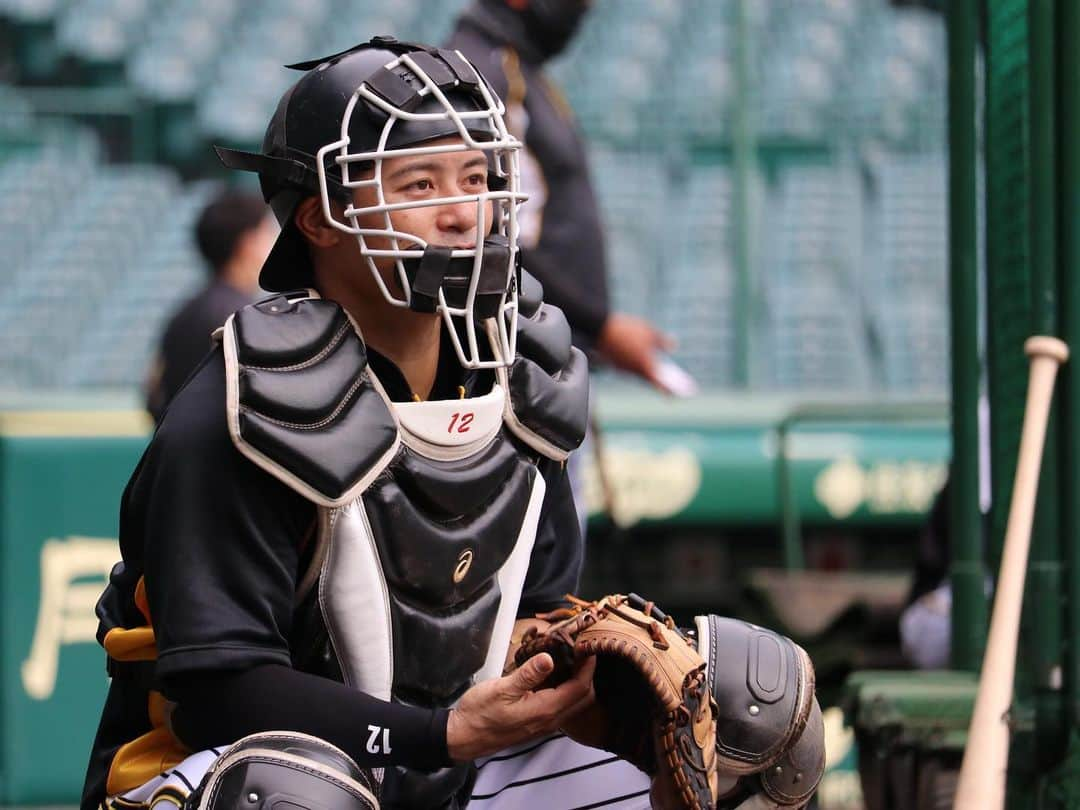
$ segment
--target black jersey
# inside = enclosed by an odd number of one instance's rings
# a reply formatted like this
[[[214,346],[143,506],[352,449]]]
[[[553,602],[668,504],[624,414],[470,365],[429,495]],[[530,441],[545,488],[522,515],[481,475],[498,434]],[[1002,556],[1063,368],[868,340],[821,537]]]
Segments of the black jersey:
[[[113,679],[92,754],[82,808],[94,808],[108,794],[137,778],[112,766],[123,746],[124,768],[164,768],[192,750],[226,744],[248,733],[286,728],[322,737],[348,753],[361,765],[430,768],[446,764],[445,709],[382,701],[334,681],[332,670],[313,673],[297,641],[310,642],[299,625],[298,586],[312,551],[318,507],[239,452],[229,432],[226,410],[226,364],[219,346],[175,398],[125,490],[121,504],[120,543],[123,556],[99,605],[99,639],[109,652]],[[581,566],[582,550],[572,498],[561,462],[535,455],[535,464],[547,485],[516,616],[523,617],[561,605],[564,594],[575,589]],[[491,373],[463,372],[444,341],[433,399],[469,396],[491,385]],[[369,351],[369,361],[391,400],[408,401],[411,392],[393,364]],[[365,729],[373,726],[395,729],[393,750],[372,752]]]

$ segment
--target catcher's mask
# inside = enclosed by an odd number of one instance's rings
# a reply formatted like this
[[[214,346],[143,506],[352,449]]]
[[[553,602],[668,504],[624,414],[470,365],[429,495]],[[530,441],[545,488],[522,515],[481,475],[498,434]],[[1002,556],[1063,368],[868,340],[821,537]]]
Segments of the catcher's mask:
[[[356,237],[364,262],[386,300],[393,305],[442,315],[459,361],[466,369],[493,368],[509,364],[515,355],[519,267],[517,209],[527,197],[520,190],[518,154],[522,144],[506,129],[503,104],[473,65],[460,53],[379,37],[342,53],[289,67],[307,72],[283,97],[268,127],[261,155],[217,147],[225,166],[258,172],[263,192],[284,229],[260,276],[260,286],[271,291],[310,285],[310,264],[303,239],[292,220],[298,202],[317,193],[328,224]],[[389,203],[383,184],[384,164],[388,159],[480,150],[487,159],[487,186],[478,192]],[[476,247],[464,248],[432,244],[419,235],[396,229],[391,214],[402,209],[465,204],[476,206]],[[373,189],[375,202],[357,207],[352,190]],[[388,284],[377,264],[388,265],[395,283]],[[344,212],[335,213],[335,200]]]

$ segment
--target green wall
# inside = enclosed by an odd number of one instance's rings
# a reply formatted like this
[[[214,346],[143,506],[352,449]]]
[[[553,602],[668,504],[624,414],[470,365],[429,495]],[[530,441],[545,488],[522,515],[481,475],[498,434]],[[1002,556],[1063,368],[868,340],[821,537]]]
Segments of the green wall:
[[[109,570],[118,558],[117,531],[119,496],[145,444],[145,426],[136,420],[127,434],[109,435],[118,420],[107,417],[104,433],[98,414],[27,420],[0,413],[0,710],[0,803],[41,804],[74,800],[80,792],[88,754],[107,685],[103,652],[95,641],[96,621],[93,609]]]

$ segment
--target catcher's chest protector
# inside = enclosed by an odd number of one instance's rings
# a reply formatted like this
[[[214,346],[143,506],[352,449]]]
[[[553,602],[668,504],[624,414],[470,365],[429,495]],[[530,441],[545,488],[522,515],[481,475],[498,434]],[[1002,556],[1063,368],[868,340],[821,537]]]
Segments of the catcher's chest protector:
[[[538,363],[521,356],[510,368],[498,371],[496,386],[480,397],[419,403],[391,403],[367,363],[363,342],[345,312],[334,303],[310,297],[280,297],[241,310],[224,327],[230,433],[241,453],[319,505],[319,532],[311,566],[299,584],[300,596],[316,596],[342,680],[376,697],[429,706],[448,706],[476,680],[500,675],[544,502],[545,483],[535,464],[539,455],[563,459],[584,433],[588,375],[581,354],[571,349],[562,313],[543,306],[521,320],[533,331],[518,344],[543,348]]]
[[[319,602],[345,681],[374,696],[424,705],[448,705],[477,678],[497,677],[501,672],[536,532],[545,485],[536,468],[507,438],[501,424],[505,393],[499,388],[477,399],[396,405],[402,445],[394,459],[360,498],[344,506],[321,510]],[[459,434],[454,426],[464,420],[469,430]]]

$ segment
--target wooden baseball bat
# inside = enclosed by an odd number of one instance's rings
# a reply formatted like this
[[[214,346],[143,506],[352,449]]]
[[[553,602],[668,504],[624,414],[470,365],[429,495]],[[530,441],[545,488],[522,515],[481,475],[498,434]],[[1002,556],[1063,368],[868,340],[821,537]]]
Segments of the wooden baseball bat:
[[[1069,352],[1065,343],[1054,337],[1036,336],[1025,341],[1024,350],[1030,360],[1029,383],[1015,477],[987,643],[953,810],[999,810],[1004,807],[1007,765],[1010,737],[1009,721],[1024,585],[1042,456],[1054,385],[1059,366],[1067,360]]]

